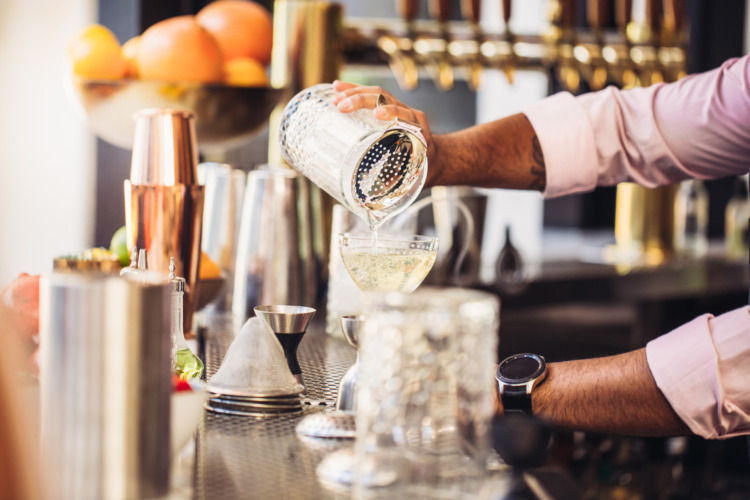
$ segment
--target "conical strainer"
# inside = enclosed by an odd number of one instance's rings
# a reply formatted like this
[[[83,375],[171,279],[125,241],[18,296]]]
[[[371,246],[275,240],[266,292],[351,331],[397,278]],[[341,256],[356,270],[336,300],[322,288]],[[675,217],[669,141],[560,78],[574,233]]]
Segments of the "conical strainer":
[[[371,226],[376,227],[384,220],[407,208],[418,196],[424,184],[427,171],[426,143],[418,125],[401,120],[385,121],[376,119],[370,109],[362,109],[349,113],[341,113],[332,101],[337,91],[329,84],[320,84],[304,90],[291,99],[284,111],[279,130],[279,137],[282,155],[291,166],[333,197],[340,203],[367,221]]]

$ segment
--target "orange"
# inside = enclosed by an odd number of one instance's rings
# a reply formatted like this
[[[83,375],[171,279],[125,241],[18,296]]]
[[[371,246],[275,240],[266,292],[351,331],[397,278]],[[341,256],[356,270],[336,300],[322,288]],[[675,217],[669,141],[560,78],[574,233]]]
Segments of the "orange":
[[[172,81],[184,81],[204,83],[219,83],[223,81],[223,55],[214,37],[197,23],[194,16],[178,16],[161,21],[153,25],[142,34],[138,43],[135,58],[141,79]]]
[[[140,38],[136,35],[122,45],[122,54],[126,61],[126,77],[134,78],[138,78],[139,74],[136,58],[137,48]]]
[[[226,62],[224,67],[225,77],[225,81],[226,85],[242,86],[261,87],[268,86],[268,78],[264,67],[261,63],[254,59],[246,57],[238,57]]]
[[[272,33],[273,27],[271,14],[261,5],[252,1],[240,0],[217,0],[210,3],[200,10],[196,16],[198,23],[214,35],[219,45],[227,62],[238,57],[248,57],[256,60],[266,66],[271,59]]]
[[[199,280],[211,279],[221,277],[221,271],[217,264],[204,252],[202,250],[201,257],[199,267]]]
[[[105,26],[94,24],[86,27],[74,35],[68,44],[68,55],[72,65],[73,74],[86,78],[97,79],[118,79],[124,77],[126,70],[126,61],[122,54],[119,42],[113,33]]]

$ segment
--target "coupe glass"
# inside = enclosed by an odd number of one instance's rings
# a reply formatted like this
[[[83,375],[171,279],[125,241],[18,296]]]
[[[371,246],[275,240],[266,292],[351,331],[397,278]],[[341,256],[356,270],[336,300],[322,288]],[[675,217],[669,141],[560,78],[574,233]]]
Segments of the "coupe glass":
[[[341,255],[348,272],[354,281],[362,291],[392,292],[412,292],[420,285],[432,268],[437,257],[438,245],[438,237],[417,235],[408,236],[389,234],[378,234],[376,238],[370,233],[355,234],[345,233],[339,237]]]

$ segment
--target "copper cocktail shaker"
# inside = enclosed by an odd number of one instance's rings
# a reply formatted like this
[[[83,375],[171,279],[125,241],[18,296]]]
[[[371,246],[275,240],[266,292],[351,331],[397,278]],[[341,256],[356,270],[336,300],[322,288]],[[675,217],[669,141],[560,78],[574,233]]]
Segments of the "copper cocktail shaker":
[[[196,305],[204,197],[204,187],[198,184],[197,173],[198,154],[193,112],[187,110],[165,109],[144,109],[133,116],[136,121],[130,179],[125,181],[125,205],[128,248],[146,249],[150,269],[161,273],[166,277],[169,272],[170,259],[174,256],[177,274],[184,277],[186,281],[184,301],[184,332],[192,331],[192,314]]]

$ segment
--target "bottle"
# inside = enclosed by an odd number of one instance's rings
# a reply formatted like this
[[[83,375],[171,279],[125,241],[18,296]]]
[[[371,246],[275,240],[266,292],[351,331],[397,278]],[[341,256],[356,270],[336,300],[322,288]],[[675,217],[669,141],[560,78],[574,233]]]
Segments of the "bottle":
[[[748,219],[750,219],[750,200],[748,194],[748,175],[738,176],[735,182],[733,194],[728,203],[725,210],[725,250],[727,255],[732,258],[743,258],[747,256],[748,252]]]
[[[681,183],[675,202],[675,249],[679,255],[692,258],[701,258],[708,252],[708,237],[707,233],[708,223],[708,207],[709,197],[708,192],[701,180],[690,180]]]
[[[176,276],[176,268],[173,256],[170,261],[169,272],[169,280],[172,286],[171,313],[172,347],[172,363],[174,368],[174,372],[183,380],[189,381],[200,377],[204,368],[202,361],[191,351],[184,338],[183,325],[183,298],[185,286],[185,279]]]
[[[120,275],[123,276],[130,273],[136,272],[138,268],[138,264],[137,262],[139,253],[137,248],[133,246],[130,256],[130,265],[124,268],[120,271]],[[145,264],[145,248],[144,251],[144,266]]]
[[[524,282],[524,266],[522,257],[511,241],[510,225],[506,225],[505,232],[505,243],[499,254],[496,266],[496,279],[500,284],[509,285],[515,285]]]

